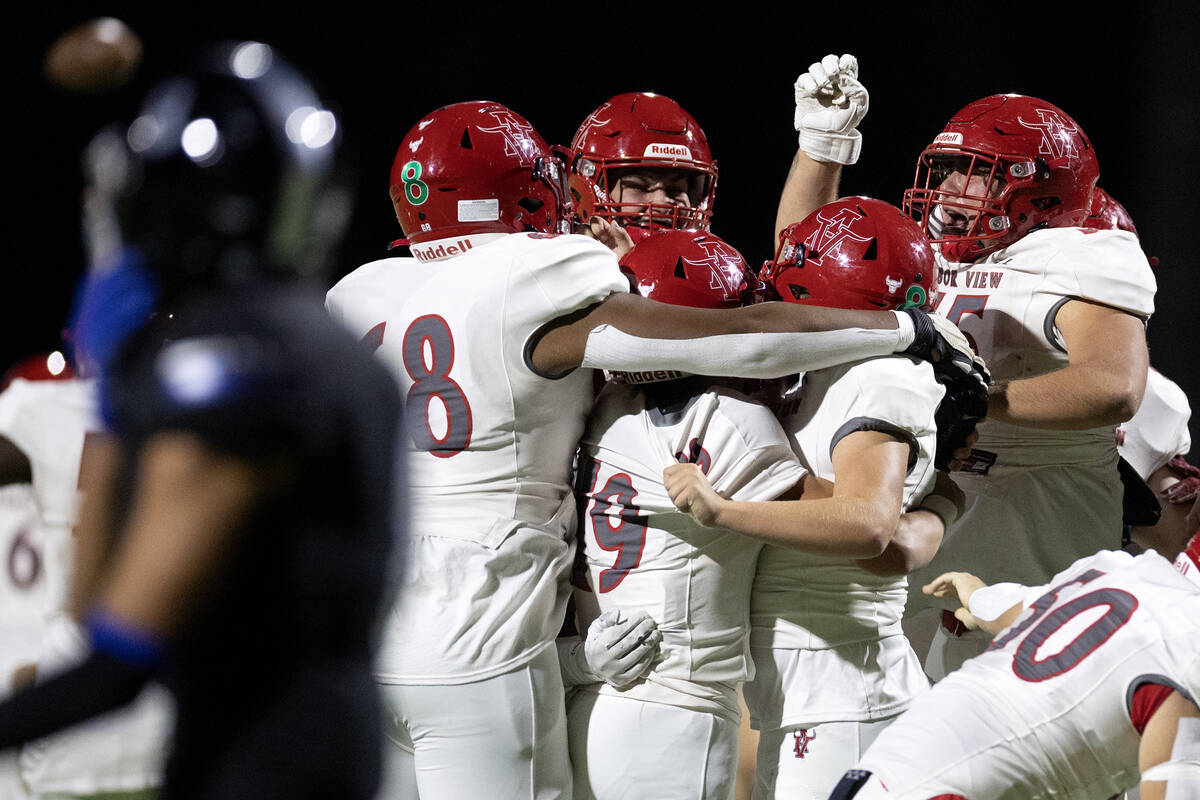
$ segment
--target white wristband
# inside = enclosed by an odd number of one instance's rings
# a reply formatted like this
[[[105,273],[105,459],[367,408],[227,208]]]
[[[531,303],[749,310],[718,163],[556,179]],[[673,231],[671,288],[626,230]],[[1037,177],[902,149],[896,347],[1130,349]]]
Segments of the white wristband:
[[[799,147],[815,161],[848,165],[856,163],[860,156],[862,144],[862,135],[856,129],[846,133],[841,133],[803,128],[799,132]]]
[[[972,615],[981,620],[990,621],[998,619],[1007,611],[1015,605],[1023,602],[1028,587],[1023,585],[1009,582],[1002,582],[983,587],[973,592],[967,605]]]
[[[564,686],[569,687],[600,682],[600,678],[588,669],[585,657],[582,652],[584,644],[581,638],[577,636],[557,638],[555,644],[559,659],[559,663]]]
[[[921,502],[918,508],[935,514],[943,521],[944,529],[948,531],[950,527],[958,518],[958,507],[952,500],[941,495],[930,492]]]
[[[906,312],[893,310],[892,312],[896,318],[897,322],[897,329],[898,341],[896,350],[893,352],[903,352],[909,348],[915,341],[916,336],[914,323],[912,318]]]

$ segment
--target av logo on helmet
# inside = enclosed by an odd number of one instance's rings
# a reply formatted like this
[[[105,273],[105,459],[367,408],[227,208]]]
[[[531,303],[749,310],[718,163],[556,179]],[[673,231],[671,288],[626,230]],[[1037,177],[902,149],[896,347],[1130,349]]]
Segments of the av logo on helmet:
[[[1035,109],[1039,119],[1038,121],[1028,121],[1018,116],[1018,121],[1023,127],[1041,131],[1041,142],[1039,146],[1039,154],[1054,159],[1075,158],[1078,154],[1073,137],[1078,134],[1078,129],[1063,120],[1058,112],[1048,109]]]
[[[683,258],[684,263],[698,267],[707,266],[711,272],[709,288],[722,291],[726,300],[737,299],[745,276],[744,261],[739,253],[723,242],[705,237],[695,242],[705,253],[705,257],[698,260]]]
[[[479,127],[480,132],[497,133],[504,137],[506,155],[517,157],[521,164],[531,164],[538,151],[537,145],[530,135],[534,130],[532,126],[509,110],[491,110],[486,112],[497,120],[498,125],[494,127]]]
[[[804,242],[810,255],[815,255],[814,261],[819,264],[828,256],[836,257],[840,252],[840,248],[847,240],[862,243],[868,242],[871,238],[853,233],[853,224],[864,217],[847,208],[841,208],[831,217],[827,217],[823,211],[818,211],[817,218],[819,226]]]
[[[582,142],[587,138],[593,128],[604,127],[610,123],[611,119],[601,119],[600,115],[610,108],[610,103],[606,102],[589,115],[578,130],[572,142],[572,148],[580,147]]]
[[[642,156],[646,157],[684,159],[689,161],[694,160],[689,148],[685,146],[667,143],[650,143],[646,147]]]

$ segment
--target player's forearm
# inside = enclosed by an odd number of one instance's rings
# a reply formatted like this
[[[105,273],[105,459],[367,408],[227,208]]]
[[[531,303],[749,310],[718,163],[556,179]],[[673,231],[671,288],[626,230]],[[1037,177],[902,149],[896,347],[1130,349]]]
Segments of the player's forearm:
[[[758,502],[725,501],[717,509],[715,524],[780,547],[824,554],[866,559],[880,556],[895,533],[900,510],[881,500],[847,496],[840,496],[821,500]]]
[[[1071,365],[1060,370],[1036,377],[995,384],[990,390],[988,418],[1025,426],[1065,430],[1079,430],[1118,424],[1131,418],[1140,405],[1145,384],[1128,370],[1078,365]]]
[[[780,197],[771,252],[777,248],[780,232],[788,225],[802,220],[818,208],[836,199],[842,168],[841,164],[830,162],[817,162],[798,148],[792,162]]]
[[[906,575],[928,564],[936,553],[944,534],[944,524],[938,515],[929,511],[918,510],[902,514],[895,533],[881,554],[877,558],[860,560],[860,565],[874,574],[885,576]]]
[[[122,456],[121,448],[115,437],[107,434],[88,434],[82,451],[79,485],[83,497],[78,522],[74,531],[74,556],[68,592],[67,612],[78,621],[94,601],[99,581],[110,556],[115,537],[114,494],[116,478]]]
[[[697,374],[768,378],[808,371],[902,351],[913,341],[914,332],[906,315],[898,315],[903,321],[896,327],[898,317],[890,312],[853,312],[781,303],[769,303],[720,313],[708,329],[731,332],[686,339],[687,327],[672,328],[668,338],[637,325],[617,324],[597,327],[589,333],[582,362],[584,367],[624,371],[675,370]]]

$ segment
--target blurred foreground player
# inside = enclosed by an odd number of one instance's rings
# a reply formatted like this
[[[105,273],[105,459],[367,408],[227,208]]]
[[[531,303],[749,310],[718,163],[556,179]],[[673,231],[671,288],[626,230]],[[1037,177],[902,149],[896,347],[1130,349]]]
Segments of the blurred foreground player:
[[[93,352],[102,366],[102,413],[115,436],[84,450],[85,497],[75,589],[86,607],[92,651],[86,662],[0,705],[0,747],[12,746],[125,703],[153,676],[174,693],[178,712],[164,798],[372,797],[380,768],[379,706],[369,667],[378,611],[385,599],[393,538],[392,492],[402,484],[392,452],[401,409],[392,379],[323,314],[319,295],[286,281],[316,269],[332,226],[319,209],[334,154],[335,124],[303,77],[263,44],[244,43],[213,48],[204,63],[154,86],[134,123],[102,133],[94,146],[102,151],[89,211],[102,216],[107,209],[122,246],[93,264],[93,291],[111,302],[83,317],[82,341],[114,340],[105,311],[126,293],[107,294],[98,287],[158,282],[158,314],[109,352]]]
[[[937,684],[879,738],[831,796],[837,800],[927,800],[934,797],[979,800],[1038,800],[1063,797],[1105,800],[1141,784],[1142,800],[1192,798],[1200,794],[1200,539],[1199,531],[1173,565],[1153,551],[1136,556],[1120,551],[1105,551],[1080,559],[1040,588],[1001,583],[989,587],[970,573],[944,573],[923,589],[962,603],[955,616],[968,627],[997,635],[989,649]]]
[[[558,163],[528,120],[503,105],[470,101],[434,110],[402,139],[392,170],[391,198],[414,257],[384,259],[361,266],[330,289],[326,305],[388,365],[405,390],[413,482],[411,572],[387,625],[378,669],[391,707],[396,758],[413,753],[422,800],[461,796],[554,797],[571,795],[562,682],[554,642],[564,618],[577,512],[571,488],[573,456],[593,400],[593,374],[579,367],[641,373],[679,370],[697,374],[771,377],[907,348],[904,335],[891,325],[915,322],[919,351],[982,391],[982,369],[932,330],[933,318],[920,314],[831,310],[772,303],[734,309],[696,309],[664,304],[633,295],[612,251],[585,236],[556,235],[566,227],[566,191]]]

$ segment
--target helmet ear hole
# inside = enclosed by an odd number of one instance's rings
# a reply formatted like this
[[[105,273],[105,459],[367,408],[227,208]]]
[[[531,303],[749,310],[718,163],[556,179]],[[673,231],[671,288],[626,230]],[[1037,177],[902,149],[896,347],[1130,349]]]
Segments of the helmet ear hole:
[[[788,284],[789,292],[794,300],[801,300],[810,298],[811,294],[805,287],[794,284]]]
[[[534,213],[544,206],[544,202],[535,198],[525,197],[518,201],[518,205],[530,213]]]
[[[1040,211],[1046,211],[1055,206],[1062,204],[1061,198],[1055,196],[1042,197],[1034,198],[1031,202],[1034,207]]]

